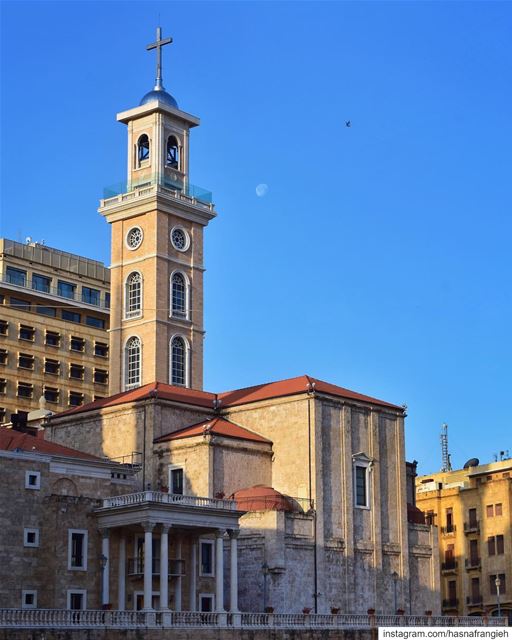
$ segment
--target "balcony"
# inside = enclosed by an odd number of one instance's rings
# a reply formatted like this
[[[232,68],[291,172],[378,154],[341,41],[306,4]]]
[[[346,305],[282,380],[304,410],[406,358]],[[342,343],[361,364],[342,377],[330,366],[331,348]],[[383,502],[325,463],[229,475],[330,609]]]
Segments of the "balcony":
[[[442,535],[451,535],[455,534],[456,530],[456,525],[451,524],[453,525],[441,526],[441,531]]]
[[[100,201],[100,211],[109,209],[117,205],[148,196],[159,195],[181,201],[213,212],[212,192],[184,181],[173,181],[169,177],[151,175],[143,182],[138,184],[123,182],[108,186],[103,189],[103,197]]]
[[[144,558],[137,557],[128,559],[128,568],[127,572],[128,576],[137,577],[144,575]],[[178,559],[170,559],[168,562],[168,575],[171,577],[179,577],[185,575],[185,561]],[[153,576],[160,576],[160,559],[155,557],[152,561],[152,572]]]
[[[441,564],[441,571],[446,573],[451,572],[455,572],[458,564],[456,560],[452,559],[448,560],[447,560]]]
[[[465,559],[465,566],[466,570],[480,570],[481,566],[481,559],[479,558],[474,557],[474,558]]]
[[[466,600],[466,604],[469,606],[481,606],[483,602],[483,597],[480,595],[476,596],[467,596]]]
[[[464,532],[465,534],[474,533],[480,533],[480,524],[478,520],[474,521],[466,522],[464,524]]]
[[[142,492],[127,494],[108,498],[103,500],[103,508],[109,508],[141,505],[145,503],[156,503],[168,505],[176,505],[188,507],[218,509],[233,511],[237,511],[237,506],[235,500],[191,496],[179,494],[172,494],[155,491],[142,491]]]
[[[459,601],[457,598],[451,598],[449,599],[443,599],[442,604],[442,608],[445,609],[455,609],[458,607]]]

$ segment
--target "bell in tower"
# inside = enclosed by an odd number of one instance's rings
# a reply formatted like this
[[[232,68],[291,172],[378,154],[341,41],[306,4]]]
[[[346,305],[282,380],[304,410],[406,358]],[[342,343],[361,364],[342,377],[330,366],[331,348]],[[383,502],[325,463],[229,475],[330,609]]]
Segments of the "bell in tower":
[[[208,191],[193,186],[189,180],[189,131],[200,124],[198,118],[180,110],[174,97],[164,89],[162,75],[162,48],[173,40],[163,37],[158,27],[156,41],[148,46],[148,50],[156,49],[157,58],[155,87],[142,98],[139,106],[118,114],[117,120],[127,125],[128,143],[127,182],[123,189],[109,190],[107,198],[101,200],[99,211],[112,226],[112,255],[111,274],[112,290],[110,368],[111,394],[156,381],[202,390],[203,381],[203,229],[216,214]]]

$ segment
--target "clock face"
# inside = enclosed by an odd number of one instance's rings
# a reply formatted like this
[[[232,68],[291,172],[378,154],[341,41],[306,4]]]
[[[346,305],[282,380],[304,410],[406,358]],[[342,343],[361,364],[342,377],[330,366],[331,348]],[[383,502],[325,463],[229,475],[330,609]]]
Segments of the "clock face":
[[[189,248],[190,244],[190,239],[188,233],[181,227],[174,227],[171,231],[170,236],[171,242],[174,248],[180,251],[184,252]]]
[[[126,242],[127,246],[130,250],[134,250],[140,247],[142,243],[143,239],[143,230],[139,227],[132,227],[128,232],[126,238]]]

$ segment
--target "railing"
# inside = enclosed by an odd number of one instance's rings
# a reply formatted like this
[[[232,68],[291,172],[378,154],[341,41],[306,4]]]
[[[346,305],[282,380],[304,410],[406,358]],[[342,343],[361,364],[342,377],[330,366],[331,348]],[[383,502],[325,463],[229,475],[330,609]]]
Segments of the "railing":
[[[18,278],[6,273],[6,274],[0,276],[0,282],[12,285],[22,289],[49,295],[65,300],[70,300],[82,304],[106,310],[109,310],[110,306],[103,301],[101,301],[101,293],[96,302],[91,299],[87,300],[76,290],[67,293],[57,286],[58,287],[48,286],[39,286],[34,284],[30,285],[26,278]],[[46,306],[52,306],[50,303]]]
[[[366,629],[374,627],[397,626],[507,626],[507,617],[437,616],[415,616],[348,614],[279,614],[251,613],[231,614],[212,612],[156,612],[126,611],[35,609],[0,609],[0,628],[126,628],[189,628],[208,627],[213,628],[280,629],[302,629],[306,628],[325,629],[333,628]]]
[[[153,176],[147,178],[144,182],[137,184],[126,182],[117,183],[104,188],[101,203],[101,207],[106,207],[138,197],[150,195],[158,191],[175,198],[189,201],[193,204],[199,204],[207,207],[213,210],[212,197],[212,192],[192,184],[179,181],[172,181],[168,176]]]
[[[442,526],[441,529],[441,533],[445,535],[447,534],[451,534],[456,532],[456,525],[448,525],[446,526]]]
[[[470,559],[465,559],[465,567],[467,570],[474,569],[479,569],[481,566],[481,559],[479,558],[468,558]]]
[[[455,560],[447,560],[447,561],[441,563],[441,570],[444,571],[453,571],[457,569],[457,561]]]
[[[237,510],[237,506],[235,501],[227,499],[221,499],[202,497],[190,496],[178,494],[172,494],[155,491],[145,491],[103,499],[103,508],[110,508],[139,505],[148,502],[152,502],[161,504],[178,505],[199,508],[208,508],[221,509],[233,511]]]
[[[480,524],[478,520],[477,521],[473,521],[467,522],[464,523],[464,532],[467,533],[472,533],[474,532],[479,533],[480,529]]]
[[[185,561],[180,559],[170,559],[168,562],[168,576],[185,576]],[[133,576],[139,576],[144,574],[144,559],[135,557],[128,560],[128,575]],[[152,558],[152,575],[160,575],[160,558]]]
[[[443,599],[442,603],[442,607],[445,608],[454,608],[458,607],[459,600],[456,598],[452,598],[450,599]]]

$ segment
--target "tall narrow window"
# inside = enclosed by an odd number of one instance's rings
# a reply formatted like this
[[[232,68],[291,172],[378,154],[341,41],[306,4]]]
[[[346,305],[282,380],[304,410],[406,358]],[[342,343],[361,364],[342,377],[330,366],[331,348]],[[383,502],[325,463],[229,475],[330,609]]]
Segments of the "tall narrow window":
[[[177,272],[172,275],[172,289],[171,293],[172,305],[172,316],[185,318],[187,316],[186,301],[186,281],[184,275],[178,272]]]
[[[171,384],[183,386],[186,386],[186,345],[184,339],[179,336],[175,336],[171,342]]]
[[[127,340],[125,351],[126,364],[125,381],[125,388],[130,389],[141,385],[141,342],[139,338],[135,336]]]
[[[177,140],[174,136],[170,136],[167,141],[167,147],[166,162],[167,166],[175,169],[179,169],[179,149]]]
[[[365,466],[361,466],[357,465],[355,468],[356,490],[356,506],[367,506],[367,469]]]
[[[138,140],[137,145],[137,157],[139,165],[143,162],[149,160],[150,154],[149,138],[146,134],[142,134]]]
[[[128,277],[126,281],[125,308],[125,318],[131,318],[140,316],[142,311],[142,278],[139,272],[133,272]]]

